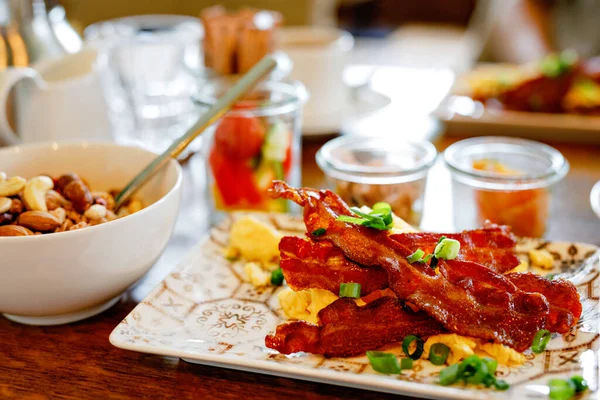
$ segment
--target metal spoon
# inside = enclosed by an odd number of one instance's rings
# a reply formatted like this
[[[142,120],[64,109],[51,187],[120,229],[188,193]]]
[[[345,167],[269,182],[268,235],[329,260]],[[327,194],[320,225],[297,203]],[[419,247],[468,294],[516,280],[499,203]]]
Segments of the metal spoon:
[[[140,188],[159,170],[167,163],[170,158],[175,158],[196,138],[210,126],[218,120],[244,95],[258,82],[274,69],[278,64],[277,58],[270,56],[265,56],[249,71],[206,112],[198,120],[187,132],[173,143],[169,148],[150,163],[136,176],[129,182],[115,198],[115,213],[119,209],[128,198]]]

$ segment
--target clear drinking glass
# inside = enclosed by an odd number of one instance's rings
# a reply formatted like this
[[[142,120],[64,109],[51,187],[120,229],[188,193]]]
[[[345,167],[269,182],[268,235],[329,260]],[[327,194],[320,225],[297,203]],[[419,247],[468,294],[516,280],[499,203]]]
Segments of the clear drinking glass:
[[[318,152],[316,158],[317,163],[327,176],[328,187],[338,194],[351,206],[371,206],[378,202],[386,202],[390,204],[394,213],[413,226],[418,226],[421,222],[427,176],[429,170],[436,160],[437,152],[434,146],[428,142],[413,143],[384,137],[359,137],[343,136],[327,142]]]
[[[547,145],[538,142],[522,139],[503,137],[481,137],[463,140],[451,145],[444,153],[445,162],[452,175],[452,185],[455,229],[461,230],[481,227],[488,220],[494,223],[511,226],[513,233],[519,236],[532,237],[540,237],[544,235],[550,210],[551,186],[565,177],[569,169],[569,164],[559,151]]]
[[[142,15],[106,21],[92,25],[85,30],[86,40],[98,46],[109,54],[108,95],[112,110],[118,120],[119,134],[118,140],[138,142],[155,150],[163,150],[192,123],[195,113],[194,106],[190,99],[191,95],[197,91],[197,79],[189,73],[189,63],[199,64],[201,57],[201,41],[203,31],[198,19],[189,17],[164,15]]]
[[[308,96],[303,85],[297,82],[267,81],[261,83],[240,101],[218,122],[205,133],[203,148],[207,156],[209,189],[212,205],[216,211],[226,211],[251,210],[287,212],[289,204],[284,200],[272,200],[266,192],[274,179],[284,180],[293,185],[300,185],[300,161],[302,109]],[[199,93],[194,99],[202,112],[212,106],[219,97],[235,83],[234,78],[220,77],[205,83]]]

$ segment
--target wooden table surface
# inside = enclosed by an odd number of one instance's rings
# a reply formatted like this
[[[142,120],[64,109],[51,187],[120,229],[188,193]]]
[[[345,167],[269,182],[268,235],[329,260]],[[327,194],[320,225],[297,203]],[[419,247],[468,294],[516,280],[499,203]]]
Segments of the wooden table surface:
[[[113,328],[158,284],[174,265],[207,229],[206,213],[198,199],[203,173],[203,161],[197,155],[185,166],[184,199],[182,213],[167,251],[147,275],[116,306],[96,317],[70,325],[50,327],[35,327],[16,324],[0,317],[0,398],[37,399],[56,398],[60,399],[153,398],[178,399],[278,398],[291,397],[318,399],[350,398],[373,399],[393,398],[391,395],[218,368],[189,364],[176,358],[143,354],[121,350],[110,345],[108,337]],[[593,183],[600,178],[600,147],[562,144],[556,146],[571,162],[571,173],[554,193],[559,211],[552,216],[549,236],[554,239],[573,239],[600,244],[600,222],[591,211],[588,198]],[[305,141],[302,162],[304,184],[316,187],[324,186],[323,176],[314,161],[314,155],[325,139]],[[436,144],[440,150],[446,147],[453,139],[441,139]]]

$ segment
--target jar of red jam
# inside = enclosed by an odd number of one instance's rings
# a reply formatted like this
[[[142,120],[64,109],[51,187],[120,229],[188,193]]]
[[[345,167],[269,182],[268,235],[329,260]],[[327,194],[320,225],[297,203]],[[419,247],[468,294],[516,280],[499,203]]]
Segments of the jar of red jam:
[[[273,180],[284,180],[293,185],[300,185],[300,157],[302,110],[308,96],[302,84],[295,82],[267,81],[260,84],[240,101],[219,121],[208,131],[203,143],[207,158],[208,182],[212,203],[216,210],[225,212],[245,210],[286,212],[289,203],[281,199],[271,199],[267,191],[271,186]],[[234,79],[223,77],[207,82],[195,100],[202,110],[206,110],[235,83]]]
[[[569,164],[559,151],[547,145],[529,140],[504,137],[479,137],[460,141],[448,147],[444,155],[445,163],[452,173],[454,222],[457,230],[479,228],[487,221],[499,224],[511,226],[513,233],[519,236],[530,237],[542,237],[546,231],[550,211],[551,187],[565,177],[569,170]]]

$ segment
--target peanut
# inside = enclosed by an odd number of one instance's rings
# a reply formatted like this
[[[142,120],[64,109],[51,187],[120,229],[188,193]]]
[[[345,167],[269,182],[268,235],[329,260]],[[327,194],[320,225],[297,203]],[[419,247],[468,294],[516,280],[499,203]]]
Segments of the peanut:
[[[18,223],[23,226],[32,230],[37,231],[43,232],[52,231],[59,227],[61,224],[60,220],[55,216],[47,212],[39,211],[26,211],[20,215],[18,219]]]
[[[68,202],[61,194],[54,190],[49,190],[46,194],[46,205],[48,210],[53,210],[57,208],[62,207],[68,203]]]
[[[22,226],[14,225],[7,225],[3,226],[0,226],[0,237],[5,236],[26,236],[33,235],[33,232],[26,228]]]
[[[60,208],[60,207],[48,212],[56,217],[57,217],[61,224],[65,222],[66,218],[66,211],[64,208]]]
[[[65,220],[61,225],[60,227],[55,230],[55,232],[62,232],[70,230],[70,228],[74,225],[72,221],[69,219],[65,219]]]
[[[24,209],[23,204],[21,200],[16,198],[13,198],[11,207],[9,211],[12,214],[18,214],[22,213]]]
[[[141,201],[137,199],[133,199],[129,204],[127,207],[129,213],[132,214],[141,210],[142,208],[143,210],[143,205]]]
[[[85,228],[85,227],[90,226],[85,222],[82,221],[74,225],[69,228],[69,231]]]

